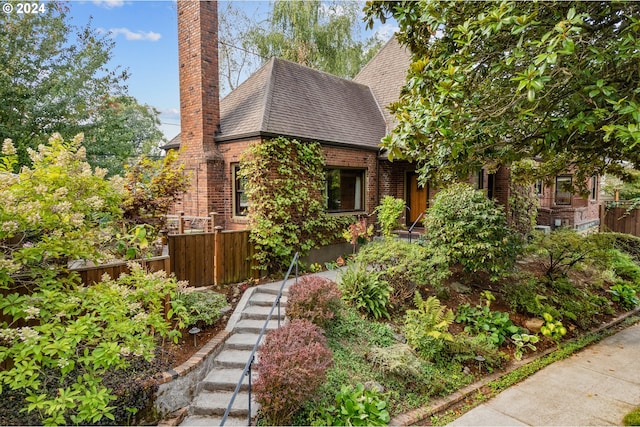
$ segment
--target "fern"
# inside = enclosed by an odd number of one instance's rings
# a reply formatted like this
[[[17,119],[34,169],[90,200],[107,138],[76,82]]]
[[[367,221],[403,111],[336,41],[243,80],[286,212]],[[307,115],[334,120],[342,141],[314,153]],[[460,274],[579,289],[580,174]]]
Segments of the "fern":
[[[408,344],[424,357],[429,360],[435,357],[439,352],[443,350],[445,341],[453,341],[453,336],[448,330],[455,317],[451,309],[446,309],[436,297],[432,296],[424,300],[419,292],[415,292],[414,301],[417,308],[414,310],[407,310],[406,313],[403,331]]]

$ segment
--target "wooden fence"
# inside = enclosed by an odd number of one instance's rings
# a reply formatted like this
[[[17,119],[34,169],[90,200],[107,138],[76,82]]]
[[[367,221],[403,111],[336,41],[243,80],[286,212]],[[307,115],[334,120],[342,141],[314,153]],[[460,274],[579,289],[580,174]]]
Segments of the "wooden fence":
[[[173,234],[167,235],[169,252],[167,256],[156,257],[144,260],[136,260],[151,272],[161,270],[174,274],[178,280],[187,280],[190,286],[198,287],[219,284],[237,283],[257,276],[258,272],[254,269],[252,260],[254,252],[254,248],[249,239],[249,230],[241,231],[218,231],[207,233]],[[100,281],[102,276],[106,273],[112,278],[116,278],[121,274],[129,271],[126,261],[97,266],[76,268],[72,269],[79,274],[83,283],[90,285]]]
[[[601,228],[604,231],[610,231],[631,234],[640,237],[640,209],[632,209],[627,215],[627,207],[622,206],[605,209],[604,206],[601,206],[600,214]]]
[[[106,272],[112,279],[116,279],[123,273],[129,273],[128,261],[118,261],[112,263],[99,265],[97,266],[72,268],[71,270],[79,274],[81,278],[82,283],[89,285],[100,282],[102,277]],[[141,260],[135,260],[144,268],[151,272],[162,270],[170,272],[169,256],[159,256]]]
[[[216,231],[211,233],[178,234],[168,235],[169,254],[171,270],[179,280],[188,280],[191,286],[205,286],[215,284],[222,284],[237,283],[255,276],[256,272],[252,267],[253,246],[249,240],[249,230],[241,231]]]

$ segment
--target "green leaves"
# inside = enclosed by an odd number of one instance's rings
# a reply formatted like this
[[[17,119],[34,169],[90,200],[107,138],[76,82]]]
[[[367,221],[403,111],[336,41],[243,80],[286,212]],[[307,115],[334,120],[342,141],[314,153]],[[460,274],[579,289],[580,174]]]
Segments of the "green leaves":
[[[370,2],[366,9],[368,21],[388,15],[395,18],[400,28],[398,39],[412,50],[413,60],[399,101],[390,107],[398,123],[391,135],[383,139],[383,146],[396,158],[414,161],[419,165],[422,178],[436,185],[467,178],[469,173],[485,164],[508,164],[521,159],[539,157],[543,165],[533,178],[541,178],[544,171],[553,177],[570,165],[583,177],[609,170],[615,172],[623,161],[640,166],[640,117],[632,103],[636,102],[640,77],[640,5],[635,2],[524,2],[496,1],[476,3],[444,2],[426,0],[399,5],[386,2]]]
[[[387,404],[383,394],[371,389],[365,388],[363,384],[359,383],[354,387],[343,385],[335,397],[335,405],[320,409],[320,412],[313,421],[312,425],[334,425],[357,426],[384,426],[388,424],[390,420],[390,416],[387,408]]]

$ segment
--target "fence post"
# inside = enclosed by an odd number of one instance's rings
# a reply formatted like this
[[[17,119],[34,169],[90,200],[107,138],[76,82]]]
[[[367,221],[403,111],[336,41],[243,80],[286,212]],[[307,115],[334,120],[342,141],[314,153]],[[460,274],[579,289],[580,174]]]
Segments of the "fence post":
[[[223,276],[223,264],[222,260],[223,255],[222,240],[222,235],[221,230],[224,228],[220,226],[215,226],[214,229],[214,285],[219,285]]]
[[[210,212],[209,214],[209,218],[210,218],[208,222],[207,232],[213,232],[216,226],[216,216],[219,214],[216,212]]]
[[[605,212],[604,205],[601,203],[600,202],[599,209],[599,218],[600,222],[599,227],[599,232],[603,232],[605,229],[605,223],[604,225],[605,217]]]
[[[185,214],[182,210],[180,213],[179,211],[178,226],[178,234],[184,234],[184,216]]]

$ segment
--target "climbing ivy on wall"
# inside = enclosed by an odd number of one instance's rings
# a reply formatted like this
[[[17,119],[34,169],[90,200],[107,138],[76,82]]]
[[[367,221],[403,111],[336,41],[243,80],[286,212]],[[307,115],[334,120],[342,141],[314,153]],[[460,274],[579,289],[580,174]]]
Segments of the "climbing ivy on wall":
[[[324,162],[323,154],[319,144],[278,137],[252,144],[241,158],[240,178],[245,179],[245,190],[250,202],[249,215],[252,240],[256,246],[255,258],[260,268],[272,273],[287,267],[296,251],[300,251],[302,256],[313,248],[330,242],[338,237],[351,218],[329,216],[325,211],[323,191],[325,183]]]

